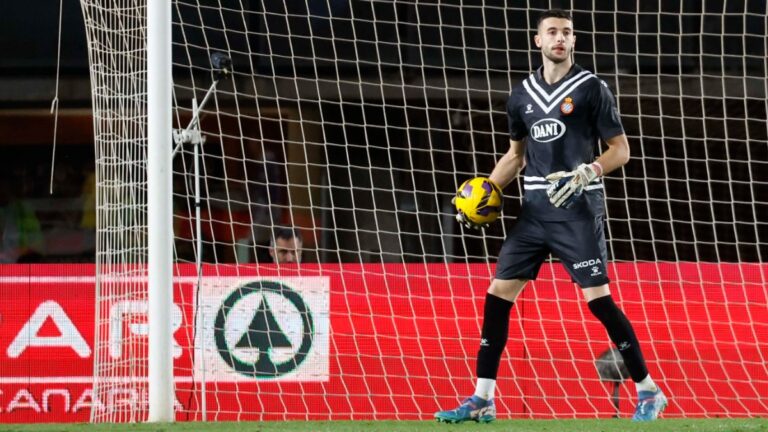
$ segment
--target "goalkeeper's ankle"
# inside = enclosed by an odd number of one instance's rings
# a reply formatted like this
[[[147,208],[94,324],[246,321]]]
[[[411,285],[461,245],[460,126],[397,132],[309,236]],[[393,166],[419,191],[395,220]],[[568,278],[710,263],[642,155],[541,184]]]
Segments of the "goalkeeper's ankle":
[[[482,399],[487,401],[493,398],[495,390],[496,381],[492,379],[484,378],[478,378],[476,388],[474,395]]]
[[[638,394],[642,391],[650,392],[654,393],[658,391],[658,387],[649,375],[641,381],[635,383]]]

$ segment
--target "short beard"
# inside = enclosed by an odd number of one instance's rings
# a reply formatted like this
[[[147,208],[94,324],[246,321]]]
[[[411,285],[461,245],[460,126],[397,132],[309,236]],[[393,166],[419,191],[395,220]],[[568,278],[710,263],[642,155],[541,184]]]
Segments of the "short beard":
[[[547,53],[543,53],[546,58],[554,63],[559,64],[564,62],[571,58],[572,51],[569,51],[565,57],[561,58],[554,57]]]

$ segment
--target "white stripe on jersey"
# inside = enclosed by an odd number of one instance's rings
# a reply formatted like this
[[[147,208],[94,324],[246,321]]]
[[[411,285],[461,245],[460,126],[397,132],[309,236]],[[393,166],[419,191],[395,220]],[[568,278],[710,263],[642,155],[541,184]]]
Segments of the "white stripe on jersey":
[[[551,95],[545,92],[536,82],[533,74],[527,79],[523,81],[523,86],[531,97],[544,112],[545,114],[549,114],[552,109],[560,103],[559,99],[547,106],[539,97],[535,91],[530,87],[533,85],[543,93],[542,96],[546,98],[548,102],[561,93],[570,93],[580,86],[583,83],[591,78],[596,77],[588,71],[583,71],[572,78],[562,85]],[[570,82],[579,77],[582,77],[577,81],[569,86],[568,85]],[[529,84],[530,81],[533,84]]]
[[[559,86],[552,94],[548,94],[538,83],[535,78],[535,74],[530,74],[530,79],[533,86],[544,99],[548,102],[550,102],[561,93],[563,93],[568,86],[573,82],[577,80],[581,77],[585,75],[593,75],[588,70],[583,70],[566,81]]]
[[[539,190],[546,189],[550,186],[547,184],[536,184],[532,185],[526,184],[524,186],[524,190]],[[593,184],[586,187],[584,189],[588,191],[598,189],[603,189],[604,187],[605,186],[601,183],[597,183],[599,184]]]
[[[527,175],[523,177],[525,182],[548,182],[545,177],[533,176],[527,176]],[[601,178],[599,177],[595,179],[590,183],[597,183],[601,182]]]
[[[550,184],[544,177],[534,176],[524,176],[524,190],[538,190],[547,189]],[[602,183],[600,178],[597,178],[589,185],[584,189],[587,190],[601,189],[604,187]]]

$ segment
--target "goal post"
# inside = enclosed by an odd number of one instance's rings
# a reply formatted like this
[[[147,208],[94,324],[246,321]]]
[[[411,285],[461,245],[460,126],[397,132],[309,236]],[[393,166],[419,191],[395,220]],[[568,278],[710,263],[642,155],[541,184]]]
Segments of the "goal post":
[[[496,256],[520,209],[522,186],[515,181],[505,191],[503,219],[482,232],[464,230],[455,220],[451,200],[463,180],[488,173],[509,145],[505,103],[511,88],[541,63],[532,41],[536,16],[556,2],[459,1],[193,1],[81,0],[87,33],[93,98],[97,188],[97,277],[92,420],[98,422],[191,420],[426,419],[472,393],[485,290],[494,273]],[[632,151],[632,161],[605,179],[611,293],[634,324],[654,377],[670,395],[669,417],[751,417],[768,415],[766,349],[768,282],[765,206],[761,197],[768,195],[768,116],[764,2],[570,2],[577,38],[575,61],[596,73],[613,90]],[[612,345],[558,260],[548,261],[514,305],[497,387],[499,416],[508,419],[631,416],[635,391],[604,367]],[[293,227],[302,235],[301,262],[272,264],[273,247]],[[219,52],[232,62],[228,80],[219,82],[211,56]],[[192,123],[197,144],[175,139]]]
[[[172,344],[172,325],[168,319],[173,301],[173,257],[172,158],[172,49],[171,39],[172,5],[171,0],[147,2],[147,30],[146,34],[147,74],[147,228],[148,304],[147,318],[148,324],[148,421],[174,421],[174,394]]]

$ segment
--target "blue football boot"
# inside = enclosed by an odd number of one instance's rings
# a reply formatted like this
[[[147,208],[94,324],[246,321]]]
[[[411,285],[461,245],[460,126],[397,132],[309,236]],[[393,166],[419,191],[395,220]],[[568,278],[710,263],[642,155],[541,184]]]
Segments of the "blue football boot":
[[[655,392],[645,391],[640,391],[638,397],[639,401],[632,419],[634,421],[640,422],[656,420],[668,405],[668,400],[660,389]]]
[[[496,419],[496,408],[493,399],[486,400],[474,395],[463,401],[459,407],[453,410],[435,412],[435,418],[438,422],[453,423],[462,423],[471,420],[480,423],[488,423]]]

